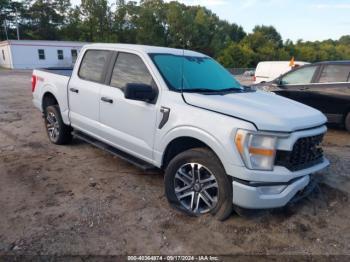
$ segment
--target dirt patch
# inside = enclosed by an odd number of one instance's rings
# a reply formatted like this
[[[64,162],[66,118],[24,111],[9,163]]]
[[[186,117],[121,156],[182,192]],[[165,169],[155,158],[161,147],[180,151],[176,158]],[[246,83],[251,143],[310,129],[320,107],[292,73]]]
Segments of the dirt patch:
[[[330,129],[324,143],[326,156],[331,160],[332,164],[330,168],[318,175],[322,182],[319,188],[309,198],[285,208],[271,211],[254,212],[242,218],[234,214],[225,222],[217,222],[209,215],[198,218],[188,217],[170,208],[164,196],[163,181],[163,174],[159,172],[147,174],[127,163],[80,141],[75,141],[71,146],[55,146],[49,143],[43,127],[41,115],[31,104],[30,72],[0,71],[0,187],[0,253],[13,254],[101,255],[134,254],[291,254],[345,254],[350,255],[350,212],[348,199],[350,168],[350,135],[342,130]]]

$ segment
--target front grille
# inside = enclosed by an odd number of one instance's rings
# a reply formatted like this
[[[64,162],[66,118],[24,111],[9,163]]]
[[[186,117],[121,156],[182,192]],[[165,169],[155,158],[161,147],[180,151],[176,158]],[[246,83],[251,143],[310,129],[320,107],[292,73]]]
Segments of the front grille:
[[[283,166],[292,171],[296,171],[310,167],[318,163],[322,162],[323,156],[323,151],[320,145],[323,139],[324,134],[308,137],[304,137],[297,140],[294,145],[292,151],[288,151],[278,150],[276,153],[275,165],[279,166]]]

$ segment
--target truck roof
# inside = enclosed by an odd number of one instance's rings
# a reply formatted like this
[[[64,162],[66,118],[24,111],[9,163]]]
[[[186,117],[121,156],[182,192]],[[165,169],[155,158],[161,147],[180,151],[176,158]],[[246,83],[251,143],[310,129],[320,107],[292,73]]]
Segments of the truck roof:
[[[189,50],[180,49],[164,47],[156,46],[141,45],[133,44],[113,44],[98,43],[94,44],[89,44],[84,47],[89,48],[96,48],[101,49],[99,48],[118,49],[130,50],[142,52],[149,54],[152,53],[162,53],[178,55],[183,55],[185,50],[186,55],[194,56],[198,56],[202,57],[207,55],[205,55],[201,53]]]

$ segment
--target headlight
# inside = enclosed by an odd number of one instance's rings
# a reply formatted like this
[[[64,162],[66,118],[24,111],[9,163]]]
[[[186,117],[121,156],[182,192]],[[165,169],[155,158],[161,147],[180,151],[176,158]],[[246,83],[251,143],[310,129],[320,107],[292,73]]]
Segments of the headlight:
[[[275,157],[276,153],[276,145],[277,137],[263,134],[256,132],[244,130],[238,130],[236,134],[235,141],[236,146],[247,168],[251,169],[262,170],[273,170]]]

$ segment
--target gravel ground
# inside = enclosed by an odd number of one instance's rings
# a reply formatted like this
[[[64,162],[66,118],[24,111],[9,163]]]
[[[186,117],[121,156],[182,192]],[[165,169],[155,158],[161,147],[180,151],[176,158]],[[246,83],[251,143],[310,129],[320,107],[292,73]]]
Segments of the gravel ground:
[[[318,175],[321,181],[319,190],[303,201],[283,209],[255,213],[245,217],[240,217],[234,214],[225,222],[217,222],[209,215],[198,218],[188,217],[170,208],[164,196],[162,172],[146,173],[119,159],[80,141],[75,141],[70,146],[57,146],[50,144],[46,135],[40,113],[31,104],[30,71],[18,71],[0,70],[0,211],[0,254],[102,255],[139,254],[306,254],[350,254],[350,213],[348,197],[350,176],[350,135],[340,129],[330,129],[324,143],[326,156],[333,162],[330,168]]]

